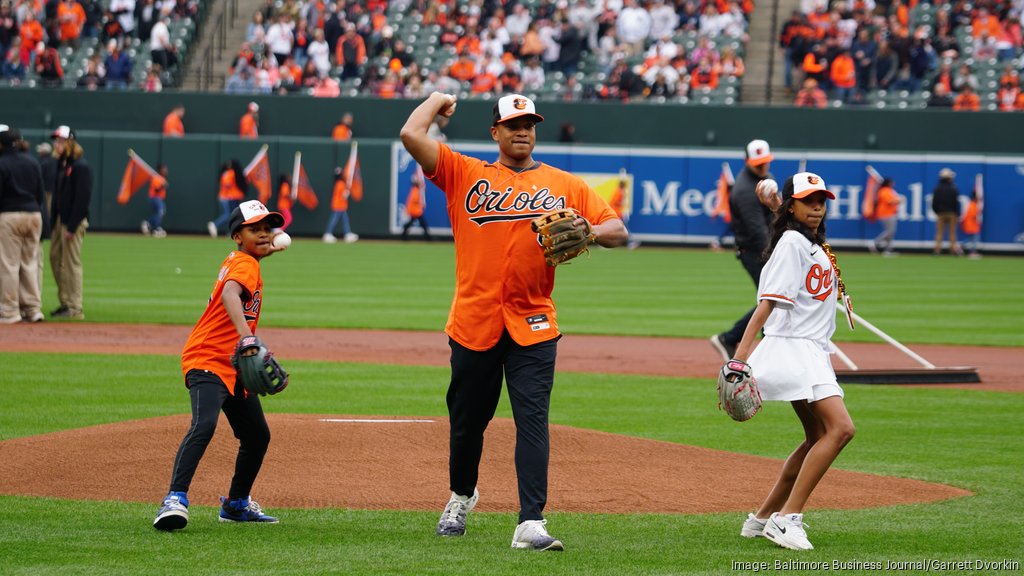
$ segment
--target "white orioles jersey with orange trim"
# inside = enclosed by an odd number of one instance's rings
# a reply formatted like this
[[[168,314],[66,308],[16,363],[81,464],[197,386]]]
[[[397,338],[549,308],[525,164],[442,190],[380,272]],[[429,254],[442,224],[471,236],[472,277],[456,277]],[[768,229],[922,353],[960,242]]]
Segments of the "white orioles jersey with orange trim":
[[[831,350],[830,338],[835,331],[836,304],[839,290],[835,272],[829,259],[820,245],[814,244],[799,232],[791,230],[784,232],[761,273],[757,300],[767,299],[776,301],[776,306],[764,326],[764,335],[808,339],[816,342],[825,350]]]
[[[447,334],[464,347],[479,351],[490,349],[497,343],[506,327],[515,342],[525,346],[549,340],[559,335],[554,305],[551,297],[556,269],[547,265],[531,223],[532,219],[556,209],[573,208],[595,225],[616,217],[615,211],[579,177],[541,163],[519,173],[496,162],[491,163],[456,152],[440,142],[436,173],[425,175],[445,192],[456,248],[456,289],[446,328]]]

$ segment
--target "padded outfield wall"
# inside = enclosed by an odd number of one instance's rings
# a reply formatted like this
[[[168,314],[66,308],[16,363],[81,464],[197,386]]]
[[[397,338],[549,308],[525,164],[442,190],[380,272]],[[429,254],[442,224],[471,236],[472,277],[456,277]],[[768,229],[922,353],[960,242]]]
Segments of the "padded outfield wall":
[[[742,145],[754,136],[769,139],[777,156],[772,171],[780,178],[795,171],[801,159],[823,176],[840,197],[831,207],[829,232],[837,245],[860,243],[878,233],[880,225],[863,220],[859,208],[868,163],[896,181],[897,191],[905,197],[897,237],[901,247],[927,247],[934,232],[934,218],[929,209],[929,195],[941,167],[953,167],[965,204],[979,172],[984,177],[986,201],[983,241],[988,250],[1021,250],[1024,215],[1024,114],[818,110],[541,103],[541,111],[549,119],[539,126],[537,159],[582,174],[598,192],[608,196],[620,169],[626,169],[630,184],[630,229],[641,239],[671,243],[706,243],[723,232],[723,224],[710,218],[716,181],[724,161],[736,172],[742,167]],[[348,158],[350,143],[336,143],[324,137],[344,110],[353,112],[366,194],[350,211],[356,233],[383,238],[399,232],[411,166],[395,136],[416,102],[292,97],[244,97],[215,94],[153,94],[0,89],[0,121],[20,127],[34,142],[46,137],[45,129],[65,122],[75,128],[96,172],[91,217],[93,230],[135,231],[149,209],[143,190],[125,207],[114,202],[130,147],[152,164],[164,161],[170,168],[170,189],[165,227],[172,233],[201,233],[218,212],[216,193],[219,168],[227,159],[246,164],[263,143],[267,144],[274,176],[290,171],[295,151],[299,151],[321,204],[314,212],[295,205],[292,233],[319,236],[328,220],[333,169]],[[461,102],[459,112],[447,131],[457,149],[494,158],[497,150],[486,142],[490,111],[488,102]],[[250,98],[260,102],[264,138],[249,142],[233,137],[239,115]],[[171,139],[159,136],[160,121],[175,103],[185,103],[187,138]],[[448,227],[443,198],[431,184],[427,194],[427,219],[440,234]],[[554,146],[561,120],[573,121],[586,145]]]

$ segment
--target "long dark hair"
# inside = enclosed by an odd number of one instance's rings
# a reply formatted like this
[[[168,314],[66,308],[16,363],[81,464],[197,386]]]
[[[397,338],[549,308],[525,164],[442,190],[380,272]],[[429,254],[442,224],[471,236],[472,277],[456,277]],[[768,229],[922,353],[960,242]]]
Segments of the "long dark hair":
[[[768,259],[784,233],[788,230],[794,230],[800,233],[813,244],[822,244],[826,242],[826,219],[824,215],[816,230],[812,230],[797,220],[790,209],[796,200],[790,195],[781,205],[776,212],[772,223],[771,240],[763,255],[764,260]]]

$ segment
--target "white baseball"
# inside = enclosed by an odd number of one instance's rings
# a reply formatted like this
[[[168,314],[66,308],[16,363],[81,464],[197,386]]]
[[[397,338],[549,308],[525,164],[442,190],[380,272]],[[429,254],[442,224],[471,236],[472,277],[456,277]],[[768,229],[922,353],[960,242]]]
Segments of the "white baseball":
[[[778,183],[773,179],[768,178],[760,181],[757,185],[755,191],[762,203],[771,203],[772,197],[776,195],[778,191]]]
[[[287,248],[292,244],[292,239],[288,233],[281,232],[274,236],[272,243],[274,247],[282,250]]]

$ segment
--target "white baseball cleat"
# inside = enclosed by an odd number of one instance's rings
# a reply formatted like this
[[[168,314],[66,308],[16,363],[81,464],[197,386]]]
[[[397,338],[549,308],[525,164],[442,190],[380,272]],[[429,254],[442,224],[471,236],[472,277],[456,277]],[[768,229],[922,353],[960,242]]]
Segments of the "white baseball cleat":
[[[511,546],[512,548],[521,549],[530,549],[538,551],[564,551],[564,547],[560,540],[556,539],[549,535],[545,527],[547,520],[528,520],[519,524],[515,530]]]
[[[774,512],[765,526],[763,534],[768,539],[782,547],[794,550],[813,550],[813,545],[808,541],[802,514],[794,514],[782,515]]]

